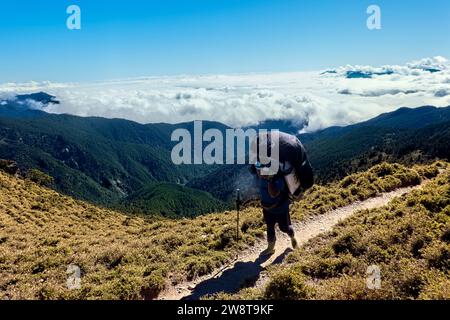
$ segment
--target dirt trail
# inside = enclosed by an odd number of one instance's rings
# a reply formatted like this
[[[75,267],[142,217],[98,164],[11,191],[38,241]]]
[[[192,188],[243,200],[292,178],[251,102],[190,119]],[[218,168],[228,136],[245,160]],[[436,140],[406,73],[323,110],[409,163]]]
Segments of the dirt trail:
[[[275,254],[269,257],[261,257],[260,252],[266,248],[266,242],[262,241],[245,251],[233,262],[219,270],[190,282],[181,283],[175,287],[169,288],[161,293],[158,299],[163,300],[198,299],[207,294],[214,294],[222,291],[230,293],[238,291],[242,286],[261,286],[267,281],[265,273],[263,272],[266,267],[272,264],[282,263],[286,255],[292,251],[290,241],[288,237],[277,230],[277,241],[275,249]],[[387,204],[394,198],[401,196],[411,191],[422,187],[423,183],[417,186],[398,189],[363,201],[359,201],[352,204],[329,212],[319,216],[313,216],[301,222],[293,222],[297,240],[300,246],[320,234],[329,231],[340,221],[350,216],[354,213],[360,210],[381,207]]]

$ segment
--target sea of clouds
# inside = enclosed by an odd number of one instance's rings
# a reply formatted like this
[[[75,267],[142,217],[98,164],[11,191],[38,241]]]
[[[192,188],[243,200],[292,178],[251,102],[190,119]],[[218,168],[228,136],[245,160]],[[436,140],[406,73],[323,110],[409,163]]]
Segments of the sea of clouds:
[[[196,120],[212,120],[221,122],[234,127],[252,125],[264,120],[289,120],[300,123],[308,122],[303,131],[311,131],[335,125],[346,125],[365,120],[385,112],[392,111],[400,107],[415,107],[430,105],[441,107],[450,105],[450,62],[445,58],[439,56],[409,63],[402,66],[385,66],[379,67],[350,65],[324,71],[256,74],[150,77],[86,83],[56,83],[48,82],[12,83],[0,84],[0,98],[10,98],[16,94],[44,91],[57,97],[61,104],[45,106],[45,111],[55,113],[67,113],[82,116],[98,116],[110,118],[123,118],[143,123],[167,122],[174,123]],[[364,72],[365,78],[348,78],[348,72]]]

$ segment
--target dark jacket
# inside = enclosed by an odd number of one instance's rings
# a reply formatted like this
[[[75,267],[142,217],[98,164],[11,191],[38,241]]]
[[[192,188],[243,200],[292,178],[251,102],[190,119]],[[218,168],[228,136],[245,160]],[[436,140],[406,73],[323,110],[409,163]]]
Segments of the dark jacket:
[[[289,192],[283,177],[284,176],[278,175],[270,182],[265,179],[260,178],[256,177],[260,195],[261,203],[262,207],[267,211],[274,214],[279,213],[283,213],[289,210],[289,206],[290,202],[289,197]],[[273,183],[275,190],[279,192],[278,196],[274,197],[271,196],[268,189],[269,187],[269,183]]]

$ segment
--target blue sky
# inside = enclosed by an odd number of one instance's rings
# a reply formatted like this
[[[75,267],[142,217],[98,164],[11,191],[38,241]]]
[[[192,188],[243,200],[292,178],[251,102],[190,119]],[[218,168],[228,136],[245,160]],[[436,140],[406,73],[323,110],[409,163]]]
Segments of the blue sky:
[[[0,82],[49,81],[84,81],[154,75],[235,73],[316,70],[347,64],[400,64],[420,58],[439,55],[450,57],[450,0],[409,1],[391,0],[319,0],[192,0],[128,1],[84,0],[2,0],[0,4],[0,37],[2,45],[0,52]],[[371,4],[380,5],[382,12],[382,31],[369,31],[366,27],[366,8]],[[66,8],[72,4],[80,5],[82,12],[82,30],[72,32],[66,28]]]

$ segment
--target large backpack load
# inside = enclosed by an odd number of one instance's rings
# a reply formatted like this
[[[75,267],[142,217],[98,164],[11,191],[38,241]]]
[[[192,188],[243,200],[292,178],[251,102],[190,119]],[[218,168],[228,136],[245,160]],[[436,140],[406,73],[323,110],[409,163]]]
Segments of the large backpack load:
[[[270,155],[270,146],[275,150],[274,145],[278,142],[280,168],[278,173],[283,175],[289,189],[290,195],[293,200],[297,200],[301,198],[302,193],[314,185],[314,178],[313,169],[309,161],[305,148],[296,136],[277,131],[272,131],[267,133],[267,142],[268,150],[266,154]],[[261,147],[260,138],[260,134],[256,140],[258,147],[258,155]]]

